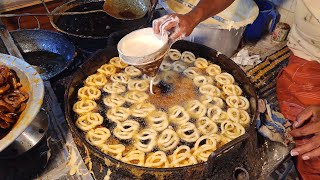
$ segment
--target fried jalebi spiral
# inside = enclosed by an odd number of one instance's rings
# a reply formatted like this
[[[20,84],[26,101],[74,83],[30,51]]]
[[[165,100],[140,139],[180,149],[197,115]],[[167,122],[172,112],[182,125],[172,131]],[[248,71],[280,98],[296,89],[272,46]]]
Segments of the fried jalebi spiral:
[[[146,117],[146,121],[147,123],[150,127],[151,128],[159,132],[163,131],[164,130],[168,127],[169,123],[167,113],[160,111],[154,111]]]
[[[229,119],[227,112],[223,111],[222,110],[218,118],[216,119],[211,119],[212,121],[216,123],[220,123]]]
[[[149,84],[148,80],[131,80],[133,79],[129,80],[128,85],[128,89],[131,91],[136,91],[134,90],[140,91],[144,91],[148,90],[149,86]]]
[[[197,129],[193,123],[187,122],[187,123],[180,125],[179,125],[177,129],[177,133],[181,140],[185,141],[186,142],[195,142],[200,136],[200,135]]]
[[[142,73],[140,70],[133,66],[129,66],[124,69],[126,70],[124,70],[126,74],[132,77],[137,77],[141,75]]]
[[[174,150],[176,148],[180,141],[180,139],[175,131],[171,129],[165,129],[159,136],[157,141],[157,145],[159,149],[165,152]]]
[[[196,159],[191,153],[191,151],[189,147],[185,145],[181,145],[183,146],[179,146],[169,158],[171,161],[171,167],[179,167],[191,165],[196,164],[198,163]]]
[[[181,60],[187,63],[193,63],[196,59],[195,55],[191,52],[187,51],[184,51],[181,56]]]
[[[174,106],[170,108],[169,108],[168,112],[169,120],[171,123],[179,125],[183,124],[189,121],[190,117],[187,111],[181,106]]]
[[[199,162],[199,161],[203,161],[203,162],[207,161],[211,153],[217,149],[217,143],[215,138],[210,136],[211,135],[205,135],[201,137],[196,141],[196,142],[193,149],[193,154]]]
[[[99,98],[101,95],[101,91],[98,89],[92,86],[85,86],[81,88],[78,91],[78,95],[79,99],[83,100],[86,99],[94,100],[99,99]]]
[[[139,104],[135,104],[130,107],[130,111],[131,109],[132,116],[137,117],[144,118],[146,117],[152,112],[156,109],[154,105],[150,103],[137,103]]]
[[[126,101],[133,104],[136,103],[141,103],[145,101],[147,98],[148,100],[149,95],[144,92],[138,91],[130,91],[126,93],[125,96]]]
[[[179,61],[175,61],[177,62],[172,63],[172,69],[177,72],[179,72],[179,73],[184,71],[188,66],[183,62]]]
[[[197,100],[192,100],[188,101],[185,107],[186,110],[192,118],[199,118],[205,116],[207,110],[206,106],[205,106],[202,104]]]
[[[140,124],[137,122],[133,120],[127,120],[120,123],[121,122],[117,122],[117,126],[114,128],[113,133],[118,139],[125,140],[131,139],[133,136],[137,134],[140,127]]]
[[[226,102],[229,107],[235,108],[243,110],[247,110],[248,109],[250,104],[247,98],[246,98],[242,96],[230,96],[226,98]]]
[[[170,166],[170,164],[165,153],[161,151],[157,151],[153,153],[151,153],[151,154],[146,160],[145,165],[146,167],[157,168],[169,168]]]
[[[107,111],[107,118],[114,122],[120,121],[121,122],[127,120],[127,119],[130,115],[130,110],[127,108],[117,106],[112,108]]]
[[[196,78],[194,77],[199,76],[198,69],[195,67],[189,67],[183,71],[183,74],[187,77],[191,79]]]
[[[207,117],[202,117],[198,119],[197,118],[196,125],[201,134],[205,135],[208,134],[214,134],[218,132],[218,126],[211,120]]]
[[[140,166],[144,166],[145,162],[145,153],[139,150],[132,150],[134,151],[130,151],[126,156],[121,159],[122,162],[123,160],[123,162],[131,164]]]
[[[233,84],[235,81],[232,75],[228,73],[222,73],[220,74],[215,76],[215,80],[216,80],[219,86],[219,87],[225,85],[229,84]]]
[[[101,147],[101,151],[108,155],[109,155],[116,159],[120,160],[122,157],[122,153],[124,152],[125,148],[125,146],[121,144],[111,145],[104,144],[99,147]]]
[[[120,94],[126,91],[126,86],[120,83],[116,82],[112,83],[108,83],[103,87],[103,91],[111,94]]]
[[[116,67],[121,68],[122,69],[127,67],[129,65],[127,64],[122,61],[121,60],[119,57],[115,57],[111,59],[110,59],[109,63],[115,66]]]
[[[98,72],[107,76],[108,76],[112,75],[116,73],[117,69],[114,65],[110,64],[105,64],[103,65],[97,70]]]
[[[148,128],[150,129],[145,129],[139,132],[140,133],[136,135],[135,140],[134,146],[139,150],[146,153],[151,152],[154,148],[157,142],[156,143],[157,136],[157,132],[155,130]]]
[[[248,113],[246,111],[237,109],[235,108],[229,108],[227,111],[227,112],[229,119],[233,121],[234,122],[239,123],[244,126],[248,125],[250,122],[250,117]]]
[[[168,52],[168,54],[171,60],[175,61],[180,60],[181,56],[181,52],[175,49],[170,49]]]
[[[222,99],[218,97],[214,97],[209,95],[204,95],[200,96],[200,101],[202,104],[209,105],[213,105],[217,106],[221,108],[224,106],[224,103]]]
[[[221,127],[221,135],[222,135],[228,138],[233,139],[234,139],[244,134],[245,133],[245,129],[244,128],[241,124],[228,120],[226,121],[221,122],[220,129]]]
[[[232,141],[233,140],[224,136],[221,136],[221,140],[220,145],[222,146]]]
[[[101,88],[107,83],[107,79],[105,75],[100,73],[96,74],[94,74],[89,76],[85,81],[85,85],[88,86],[92,86],[96,87],[100,89]]]
[[[116,94],[112,94],[108,96],[107,95],[104,99],[103,97],[103,102],[106,106],[110,107],[121,106],[125,103],[125,98],[123,96]]]
[[[167,61],[163,61],[160,66],[160,70],[163,71],[169,71],[171,69],[172,65],[171,63]]]
[[[84,131],[88,131],[103,123],[103,117],[98,113],[88,113],[84,115],[79,117],[76,121],[75,124],[78,128]]]
[[[197,58],[194,64],[195,66],[196,67],[200,69],[204,69],[207,68],[209,63],[208,62],[206,59],[202,58],[198,57],[200,58]]]
[[[221,92],[219,88],[215,86],[210,84],[205,84],[207,85],[203,85],[199,87],[199,90],[201,94],[208,95],[216,97],[220,97],[221,93]]]
[[[105,143],[110,136],[111,135],[109,129],[108,129],[104,127],[98,127],[100,128],[92,129],[87,132],[85,137],[87,141],[88,142],[92,145],[98,146],[98,147]]]
[[[219,119],[220,117],[220,113],[221,115],[222,109],[220,107],[212,105],[211,104],[208,108],[207,113],[208,118],[209,118],[214,121]]]
[[[213,84],[213,80],[212,77],[208,76],[204,76],[198,75],[199,76],[195,76],[193,79],[194,84],[198,87],[202,86],[203,85],[209,84]]]
[[[231,96],[235,95],[236,96],[240,96],[242,93],[242,91],[240,87],[236,85],[230,84],[226,84],[228,85],[223,85],[222,90],[223,88],[223,92],[228,96]]]
[[[215,64],[213,64],[209,65],[206,69],[206,71],[209,75],[214,77],[215,76],[221,74],[221,70],[220,66],[219,66]]]
[[[73,109],[73,111],[77,113],[79,115],[83,115],[87,113],[92,112],[97,109],[97,103],[94,101],[87,99],[85,100],[78,101],[74,104]]]
[[[114,82],[123,83],[123,84],[127,84],[130,78],[130,76],[124,73],[118,73],[111,75],[110,79]]]

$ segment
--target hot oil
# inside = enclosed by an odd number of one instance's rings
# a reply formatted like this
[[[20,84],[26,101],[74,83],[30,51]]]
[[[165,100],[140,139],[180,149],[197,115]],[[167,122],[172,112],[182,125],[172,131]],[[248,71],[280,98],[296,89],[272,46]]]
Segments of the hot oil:
[[[157,76],[159,76],[161,80],[159,84],[153,86],[153,90],[154,94],[149,93],[149,99],[146,101],[155,105],[157,109],[168,113],[168,109],[176,105],[184,106],[189,100],[199,99],[201,95],[199,92],[192,79],[186,77],[183,73],[179,73],[172,70],[169,71],[162,71],[158,72]],[[125,150],[122,155],[125,156],[131,151],[136,149],[134,145],[135,141],[133,137],[131,140],[120,140],[112,135],[107,142],[107,144],[122,144],[125,146]],[[112,134],[113,131],[115,127],[114,123],[107,119],[106,114],[109,108],[104,105],[102,99],[108,95],[107,93],[104,93],[102,98],[97,102],[101,108],[100,107],[100,112],[104,117],[105,121],[103,126],[108,128]],[[143,118],[138,118],[131,116],[128,119],[134,120],[140,123],[140,127],[139,131],[143,129],[148,128],[148,126]],[[192,152],[193,151],[194,143],[185,142],[181,140],[177,146],[185,145],[189,146]],[[166,128],[177,130],[177,126],[171,124]],[[201,75],[206,75],[205,70],[200,70],[197,72]],[[166,154],[169,158],[173,151],[173,150],[166,152]],[[189,122],[196,124],[196,119],[190,119]],[[220,142],[217,147],[220,147],[226,143]],[[157,146],[151,151],[154,152],[158,151]],[[134,78],[138,80],[143,79],[141,75],[141,77]],[[132,104],[127,104],[126,107],[127,109]],[[146,153],[146,157],[150,156],[150,153]],[[226,111],[227,106],[222,109]],[[192,133],[191,131],[186,133],[188,134]],[[124,93],[120,95],[124,97]],[[192,65],[194,64],[190,64],[187,68]]]
[[[167,110],[175,105],[184,105],[187,101],[191,100],[196,99],[198,95],[197,94],[195,90],[195,87],[192,80],[180,74],[176,73],[176,77],[172,78],[171,82],[166,84],[168,85],[166,86],[170,86],[168,90],[163,89],[167,87],[161,87],[161,84],[157,86],[154,86],[154,94],[150,94],[150,97],[148,101],[156,106],[157,108]]]
[[[41,72],[38,72],[42,75],[46,74],[46,76],[55,75],[65,68],[67,61],[62,55],[47,51],[35,51],[33,52],[24,53],[23,55],[23,59],[24,57],[25,61],[32,65],[37,66],[37,70]]]
[[[114,32],[142,25],[145,20],[144,18],[136,20],[126,21],[117,19],[110,16],[106,13],[102,12],[97,12],[99,13],[81,14],[77,15],[61,16],[55,21],[56,25],[61,29],[67,32],[79,35],[92,36],[107,36]],[[102,10],[104,2],[100,1],[101,2],[92,2],[83,4],[70,9],[68,12],[82,12],[94,10]],[[127,12],[123,12],[123,15],[129,18],[133,16],[133,13]]]

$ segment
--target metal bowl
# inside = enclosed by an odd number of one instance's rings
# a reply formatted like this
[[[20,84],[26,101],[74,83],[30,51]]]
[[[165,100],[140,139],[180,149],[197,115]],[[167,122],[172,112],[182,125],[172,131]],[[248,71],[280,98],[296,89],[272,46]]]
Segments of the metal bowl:
[[[0,54],[0,65],[4,65],[15,71],[20,80],[20,82],[23,86],[23,87],[29,95],[29,100],[28,100],[26,109],[23,111],[18,120],[11,130],[5,137],[0,140],[0,152],[10,145],[30,124],[36,116],[40,109],[43,102],[44,91],[44,87],[43,82],[40,76],[34,68],[29,64],[22,60],[12,56],[4,54]]]

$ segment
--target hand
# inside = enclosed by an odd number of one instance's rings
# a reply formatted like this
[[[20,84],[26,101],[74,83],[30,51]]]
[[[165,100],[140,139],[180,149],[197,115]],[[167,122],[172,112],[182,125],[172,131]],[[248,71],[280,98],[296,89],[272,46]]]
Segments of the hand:
[[[293,130],[289,133],[295,138],[299,138],[304,137],[307,141],[307,143],[303,145],[292,150],[291,153],[292,156],[302,155],[302,159],[304,160],[308,160],[316,157],[320,157],[320,106],[309,106],[302,112],[298,115],[296,121],[293,125],[296,129]]]
[[[171,34],[169,38],[173,40],[174,41],[178,40],[190,35],[198,23],[192,18],[187,15],[172,14],[170,15],[166,15],[160,18],[153,21],[153,27],[155,34],[160,34],[162,35],[167,32],[171,32]]]

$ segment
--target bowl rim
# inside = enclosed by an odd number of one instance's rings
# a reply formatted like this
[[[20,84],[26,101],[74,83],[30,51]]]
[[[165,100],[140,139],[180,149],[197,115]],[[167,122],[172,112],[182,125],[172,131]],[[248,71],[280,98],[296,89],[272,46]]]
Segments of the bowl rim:
[[[21,72],[26,76],[30,91],[29,94],[29,99],[27,103],[27,106],[23,113],[20,115],[19,119],[14,126],[10,132],[0,140],[0,152],[10,145],[15,139],[19,137],[22,132],[29,126],[38,113],[41,107],[43,102],[44,92],[44,85],[42,80],[40,76],[36,70],[29,64],[23,60],[10,55],[0,53],[0,65],[4,65],[12,69],[12,68],[17,69]]]

